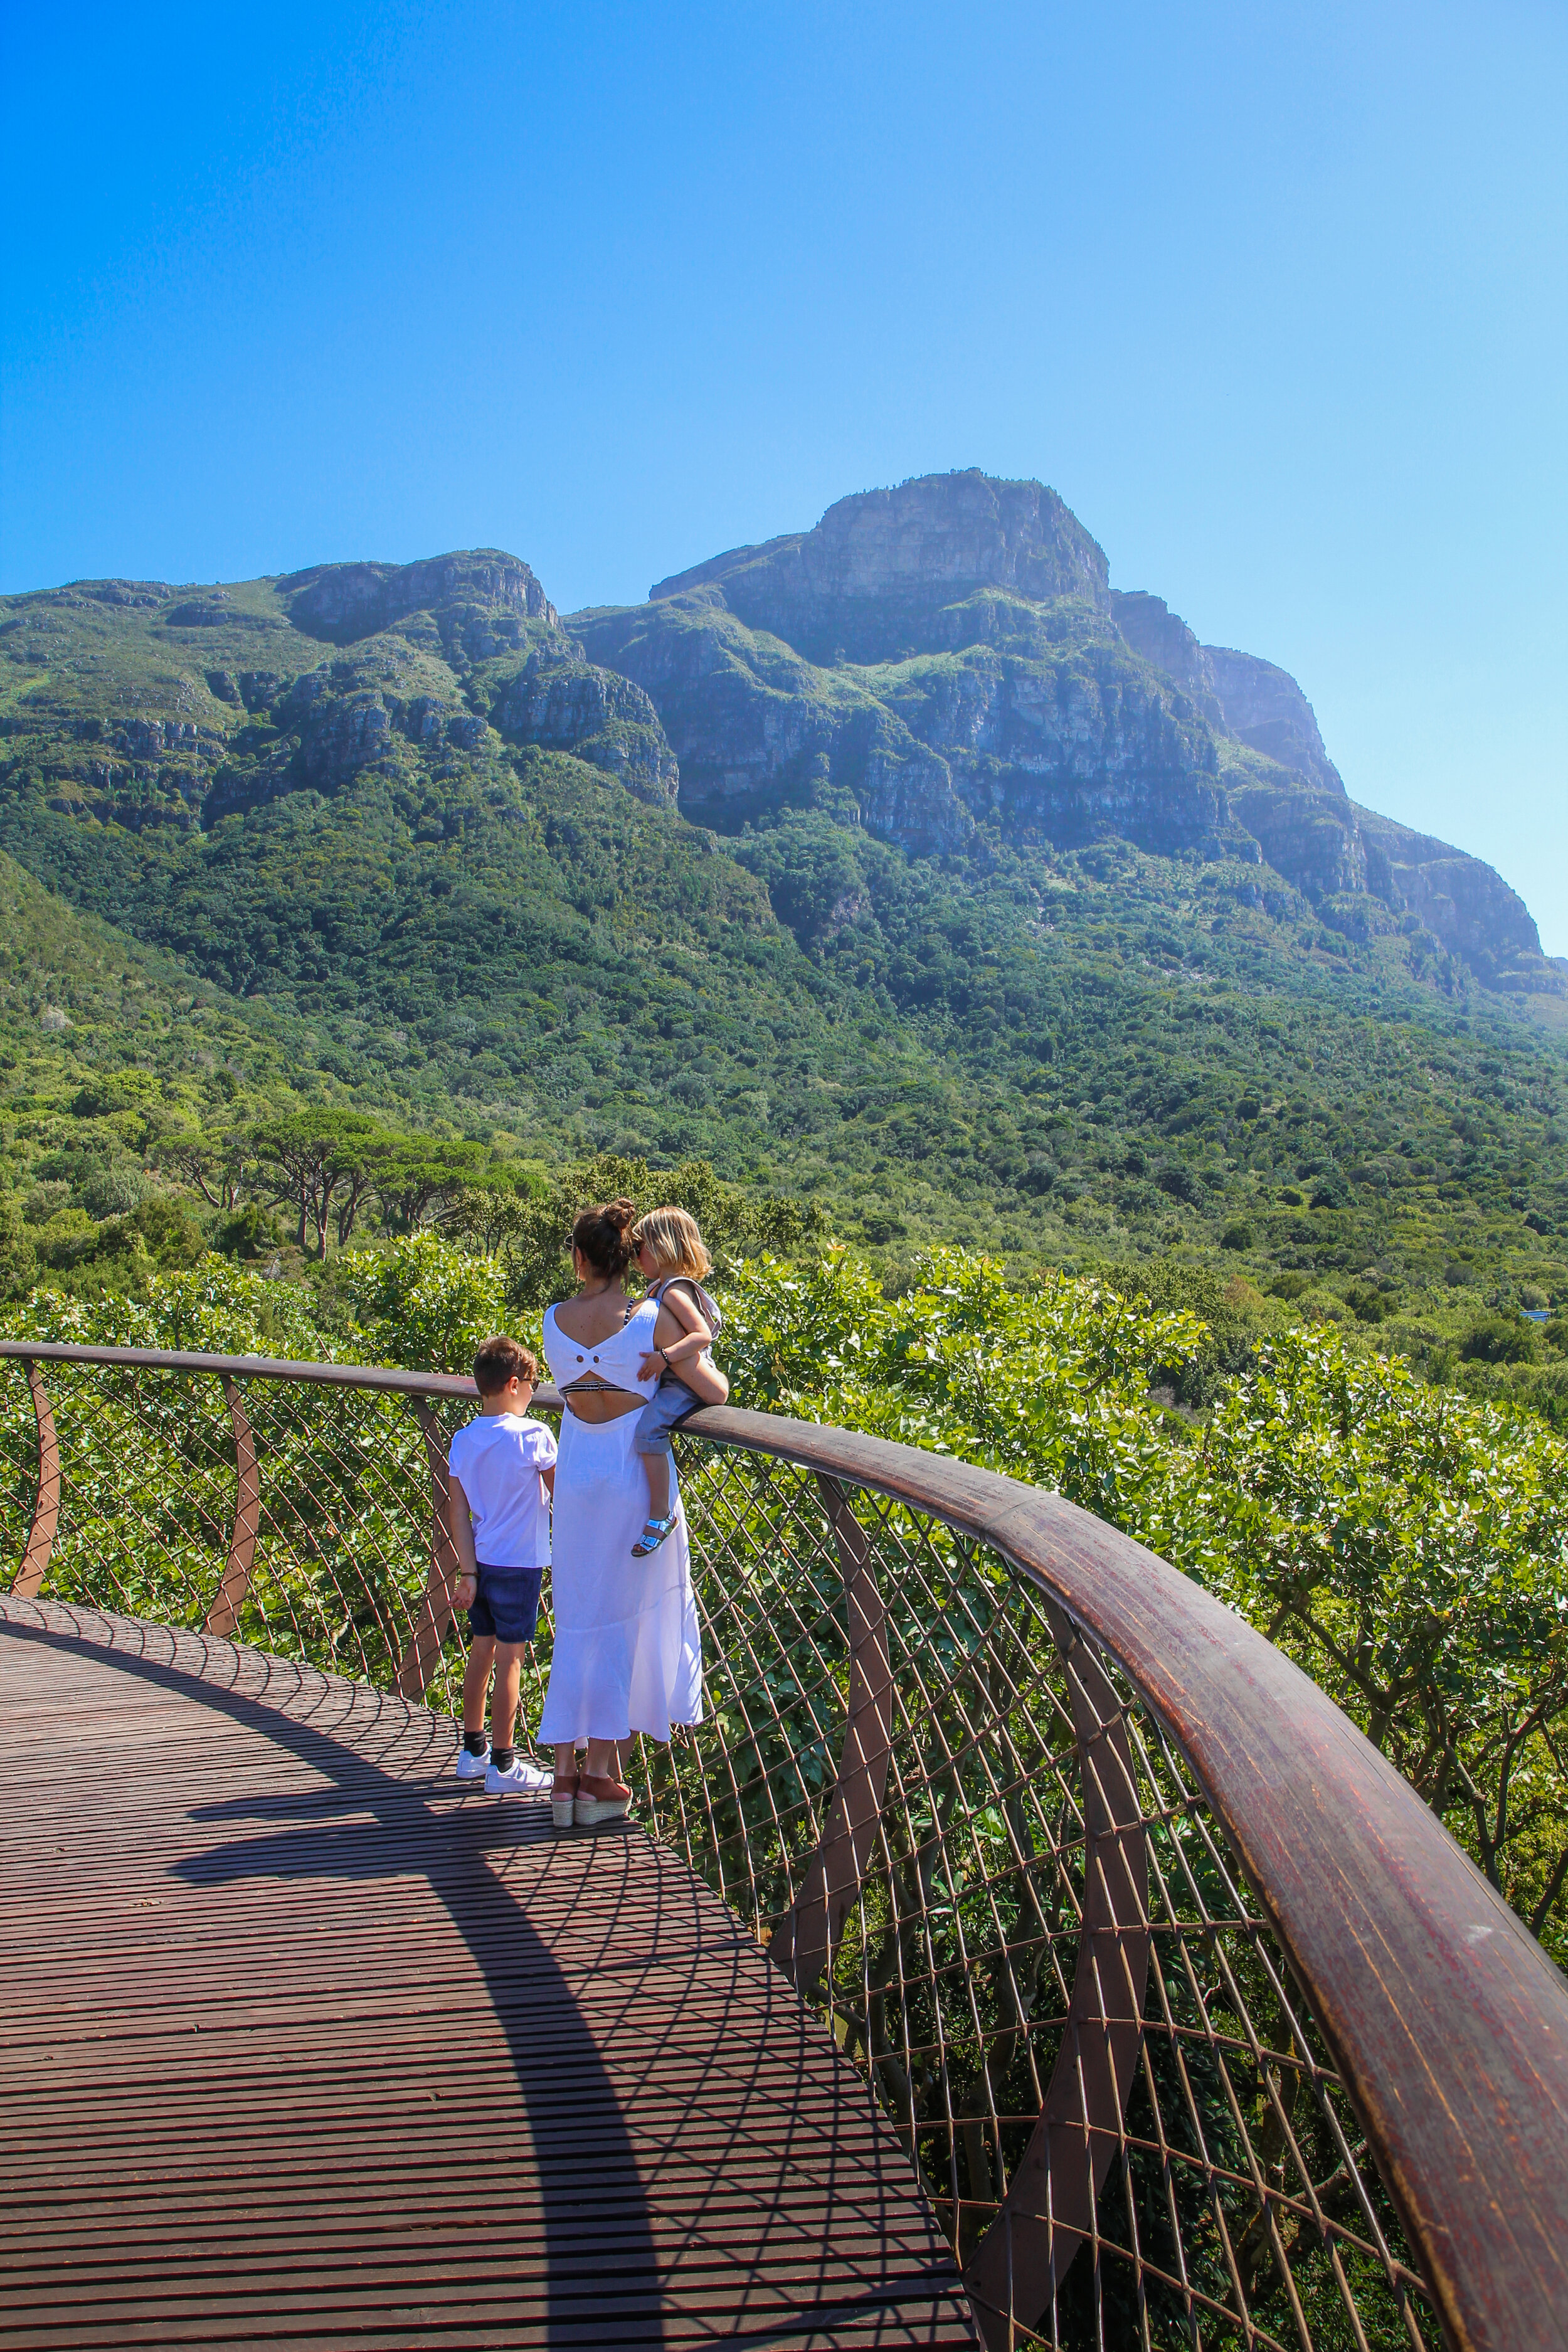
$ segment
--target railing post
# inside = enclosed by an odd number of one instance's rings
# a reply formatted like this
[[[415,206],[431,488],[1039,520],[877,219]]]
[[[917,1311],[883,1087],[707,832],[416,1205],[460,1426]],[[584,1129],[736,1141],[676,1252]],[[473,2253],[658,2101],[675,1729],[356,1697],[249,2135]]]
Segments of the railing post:
[[[36,1599],[47,1575],[58,1524],[60,1501],[60,1471],[58,1447],[49,1401],[34,1360],[24,1357],[21,1365],[27,1378],[36,1416],[37,1434],[37,1468],[35,1501],[27,1542],[23,1559],[10,1587],[16,1598]]]
[[[440,1442],[439,1426],[434,1409],[422,1398],[415,1402],[429,1465],[432,1512],[431,1561],[413,1636],[399,1665],[395,1686],[400,1696],[411,1704],[421,1702],[439,1658],[453,1611],[453,1591],[461,1570],[447,1517],[448,1487],[446,1451]]]
[[[227,1638],[237,1627],[249,1587],[259,1520],[259,1474],[254,1438],[237,1382],[226,1374],[221,1382],[229,1410],[236,1444],[236,1509],[228,1559],[223,1580],[204,1622],[204,1633]]]
[[[1098,2199],[1119,2146],[1139,2063],[1152,1939],[1148,1914],[1148,1852],[1124,1714],[1107,1673],[1076,1626],[1052,1607],[1047,1611],[1061,1654],[1080,1762],[1085,1833],[1084,1895],[1077,1966],[1064,2030],[1041,2114],[998,2213],[966,2269],[965,2281],[990,2352],[1012,2352],[1017,2321],[1032,2330],[1047,2312],[1080,2246],[1092,2232]]]
[[[868,1868],[883,1803],[892,1744],[893,1688],[884,1607],[870,1560],[871,1544],[837,1481],[820,1473],[817,1481],[833,1530],[845,1581],[850,1652],[850,1693],[846,1735],[826,1827],[807,1868],[795,1901],[776,1927],[768,1948],[769,1956],[804,1997],[810,1997]]]

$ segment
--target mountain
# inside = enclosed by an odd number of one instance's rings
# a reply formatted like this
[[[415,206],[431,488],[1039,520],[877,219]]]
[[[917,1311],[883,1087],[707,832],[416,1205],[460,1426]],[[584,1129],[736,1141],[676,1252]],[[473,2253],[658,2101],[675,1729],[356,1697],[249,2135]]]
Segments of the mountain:
[[[725,554],[659,584],[641,606],[562,615],[526,562],[486,548],[412,563],[331,563],[242,583],[87,581],[0,601],[0,847],[27,925],[0,975],[0,1182],[93,1216],[125,1154],[152,1149],[155,1120],[89,1107],[155,1078],[165,1117],[221,1122],[282,1098],[340,1102],[428,1129],[481,1138],[505,1163],[614,1148],[663,1161],[705,1153],[729,1176],[819,1197],[842,1230],[893,1249],[941,1234],[1057,1261],[1227,1248],[1266,1279],[1450,1284],[1488,1296],[1568,1275],[1563,982],[1518,899],[1481,863],[1351,804],[1295,681],[1261,660],[1201,645],[1155,596],[1112,591],[1104,552],[1049,489],[967,473],[841,500],[815,529]],[[129,976],[78,1003],[78,949]]]
[[[963,849],[987,825],[1009,844],[1068,849],[1116,836],[1159,856],[1241,858],[1296,886],[1332,927],[1355,939],[1402,929],[1462,959],[1484,983],[1498,990],[1563,993],[1564,972],[1543,956],[1529,910],[1489,866],[1351,803],[1297,681],[1271,663],[1202,644],[1156,595],[1111,591],[1105,554],[1052,491],[1037,483],[998,482],[971,470],[841,499],[812,530],[732,551],[654,585],[644,606],[574,614],[566,625],[592,657],[642,685],[657,708],[681,768],[683,810],[726,831],[784,806],[826,805],[918,856]]]

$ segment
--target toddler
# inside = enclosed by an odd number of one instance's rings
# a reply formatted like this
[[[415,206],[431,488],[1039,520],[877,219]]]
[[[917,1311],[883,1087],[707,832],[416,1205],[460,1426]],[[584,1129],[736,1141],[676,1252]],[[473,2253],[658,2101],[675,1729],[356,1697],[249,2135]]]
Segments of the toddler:
[[[700,1404],[723,1403],[730,1384],[714,1364],[710,1344],[723,1325],[720,1310],[700,1283],[711,1263],[695,1220],[684,1210],[668,1205],[649,1212],[634,1229],[631,1240],[650,1296],[671,1313],[681,1327],[681,1336],[666,1349],[655,1349],[641,1361],[639,1379],[660,1376],[659,1389],[641,1411],[634,1439],[648,1480],[650,1510],[642,1536],[633,1547],[633,1557],[647,1558],[662,1545],[676,1522],[669,1506],[671,1431]]]
[[[453,1598],[468,1612],[470,1646],[464,1683],[464,1736],[455,1771],[461,1781],[484,1778],[488,1794],[535,1793],[550,1787],[551,1772],[518,1756],[511,1742],[521,1691],[521,1658],[536,1630],[542,1576],[550,1559],[549,1496],[553,1488],[557,1444],[545,1425],[527,1416],[539,1369],[531,1353],[506,1336],[494,1335],[481,1342],[472,1371],[480,1397],[479,1415],[455,1433],[449,1449],[447,1517],[461,1572]],[[492,1662],[496,1672],[489,1742],[484,1733],[485,1696]]]

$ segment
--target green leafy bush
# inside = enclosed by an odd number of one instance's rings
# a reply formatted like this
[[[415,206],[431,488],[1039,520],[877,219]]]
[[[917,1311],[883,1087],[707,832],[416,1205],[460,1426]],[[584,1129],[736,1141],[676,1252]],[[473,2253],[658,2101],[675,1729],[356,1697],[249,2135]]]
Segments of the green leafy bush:
[[[353,1304],[369,1359],[415,1369],[463,1372],[469,1370],[478,1345],[488,1334],[507,1327],[505,1278],[498,1260],[465,1254],[432,1232],[419,1232],[398,1241],[385,1255],[354,1253],[340,1262],[340,1284]]]
[[[1512,1363],[1531,1360],[1539,1350],[1535,1330],[1516,1318],[1494,1315],[1478,1320],[1461,1340],[1458,1352],[1462,1360],[1488,1363]]]
[[[0,1193],[0,1299],[13,1298],[26,1293],[33,1282],[37,1265],[37,1252],[26,1231],[14,1193]]]
[[[0,1313],[0,1336],[51,1340],[68,1344],[128,1346],[163,1350],[282,1357],[310,1360],[364,1360],[362,1353],[329,1343],[321,1328],[309,1290],[275,1281],[208,1255],[194,1269],[154,1274],[140,1298],[115,1293],[90,1299],[68,1298],[54,1291],[37,1291]]]
[[[1568,1447],[1541,1426],[1426,1388],[1404,1363],[1351,1353],[1337,1332],[1282,1335],[1220,1404],[1189,1467],[1190,1490],[1169,1555],[1238,1607],[1331,1693],[1464,1842],[1500,1890],[1561,1955],[1565,1951],[1561,1898],[1568,1856]]]

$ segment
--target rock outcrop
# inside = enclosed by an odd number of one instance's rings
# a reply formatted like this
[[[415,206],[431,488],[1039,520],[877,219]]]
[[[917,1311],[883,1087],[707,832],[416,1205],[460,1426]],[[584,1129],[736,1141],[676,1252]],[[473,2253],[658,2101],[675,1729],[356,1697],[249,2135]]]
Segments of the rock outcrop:
[[[521,670],[497,682],[491,698],[490,723],[508,740],[570,752],[612,773],[637,796],[654,804],[675,805],[680,772],[652,701],[641,688],[626,677],[583,662],[534,656]]]
[[[1202,844],[1228,819],[1212,740],[1173,696],[1104,634],[1087,630],[1071,658],[1047,662],[972,646],[957,656],[916,659],[881,680],[882,698],[917,740],[947,759],[958,795],[976,819],[995,824],[1006,837],[1074,846],[1110,832],[1170,854]]]
[[[1214,672],[1205,649],[1180,616],[1172,613],[1164,600],[1145,591],[1110,592],[1111,616],[1121,637],[1137,655],[1180,687],[1206,722],[1219,732],[1226,731]]]
[[[777,635],[813,662],[878,663],[931,647],[931,625],[937,613],[983,589],[1002,589],[1037,602],[1074,595],[1105,607],[1108,574],[1105,554],[1055,493],[1037,482],[997,481],[973,470],[915,478],[895,488],[857,494],[831,507],[813,530],[730,551],[654,585],[650,602],[717,585],[730,608],[748,627]]]
[[[1342,795],[1343,783],[1324,746],[1311,706],[1292,677],[1283,670],[1255,656],[1215,646],[1202,648],[1210,664],[1226,732],[1321,788]]]
[[[1367,810],[1354,810],[1363,847],[1367,889],[1400,914],[1415,919],[1489,984],[1506,990],[1538,989],[1551,982],[1537,968],[1542,956],[1538,929],[1521,898],[1483,861]]]
[[[787,601],[804,573],[763,549],[699,568],[715,575],[634,608],[574,614],[567,625],[592,658],[637,680],[656,707],[679,761],[686,814],[731,833],[780,807],[822,804],[921,856],[963,847],[979,821],[1011,837],[1073,846],[1113,832],[1169,854],[1212,843],[1230,823],[1210,731],[1161,676],[1129,653],[1103,611],[1100,551],[1058,530],[1051,492],[959,475],[883,495],[909,509],[890,538],[859,549],[847,605],[821,605],[826,558],[812,552],[812,612],[826,611],[837,633],[866,639],[889,626],[889,598],[899,590],[895,635],[920,635],[928,649],[896,661],[816,663],[782,635]],[[956,514],[961,544],[917,594],[908,572],[946,509]],[[860,499],[833,509],[819,529],[831,547],[884,520],[879,501]],[[733,608],[732,598],[759,611],[759,579],[781,590],[768,606],[777,625],[764,630]],[[1067,583],[1069,593],[1037,602],[1019,591],[1018,579]],[[799,552],[818,536],[805,533],[773,547]]]
[[[1343,794],[1343,784],[1325,749],[1311,706],[1292,676],[1271,664],[1234,650],[1204,645],[1163,600],[1146,592],[1110,592],[1110,613],[1120,633],[1134,652],[1179,685],[1214,730],[1239,740],[1319,788]]]
[[[109,607],[155,609],[164,604],[175,593],[170,584],[164,582],[111,579],[73,583],[69,589],[56,593],[73,603],[84,600]]]
[[[552,635],[558,634],[558,615],[529,564],[494,549],[452,553],[399,567],[369,562],[323,565],[279,580],[290,623],[310,635],[347,646],[397,626],[416,614],[429,614],[448,659],[455,652],[465,664],[478,663],[529,641],[535,628]]]
[[[721,590],[710,586],[641,607],[575,616],[572,629],[594,661],[634,679],[647,693],[679,763],[681,807],[688,815],[728,832],[778,807],[815,804],[830,796],[847,818],[923,855],[962,845],[973,822],[955,793],[948,763],[921,746],[900,717],[847,671],[819,670],[773,635],[752,632],[727,609]]]
[[[1484,862],[1350,803],[1339,772],[1328,755],[1311,707],[1294,677],[1277,666],[1232,649],[1203,645],[1163,600],[1145,592],[1111,592],[1112,620],[1130,646],[1182,688],[1216,733],[1263,756],[1248,773],[1226,772],[1234,817],[1257,839],[1268,864],[1317,903],[1328,921],[1361,935],[1369,928],[1417,927],[1498,989],[1561,991],[1561,979],[1542,959],[1537,928],[1519,896]],[[1381,907],[1391,919],[1384,925],[1372,909]]]

